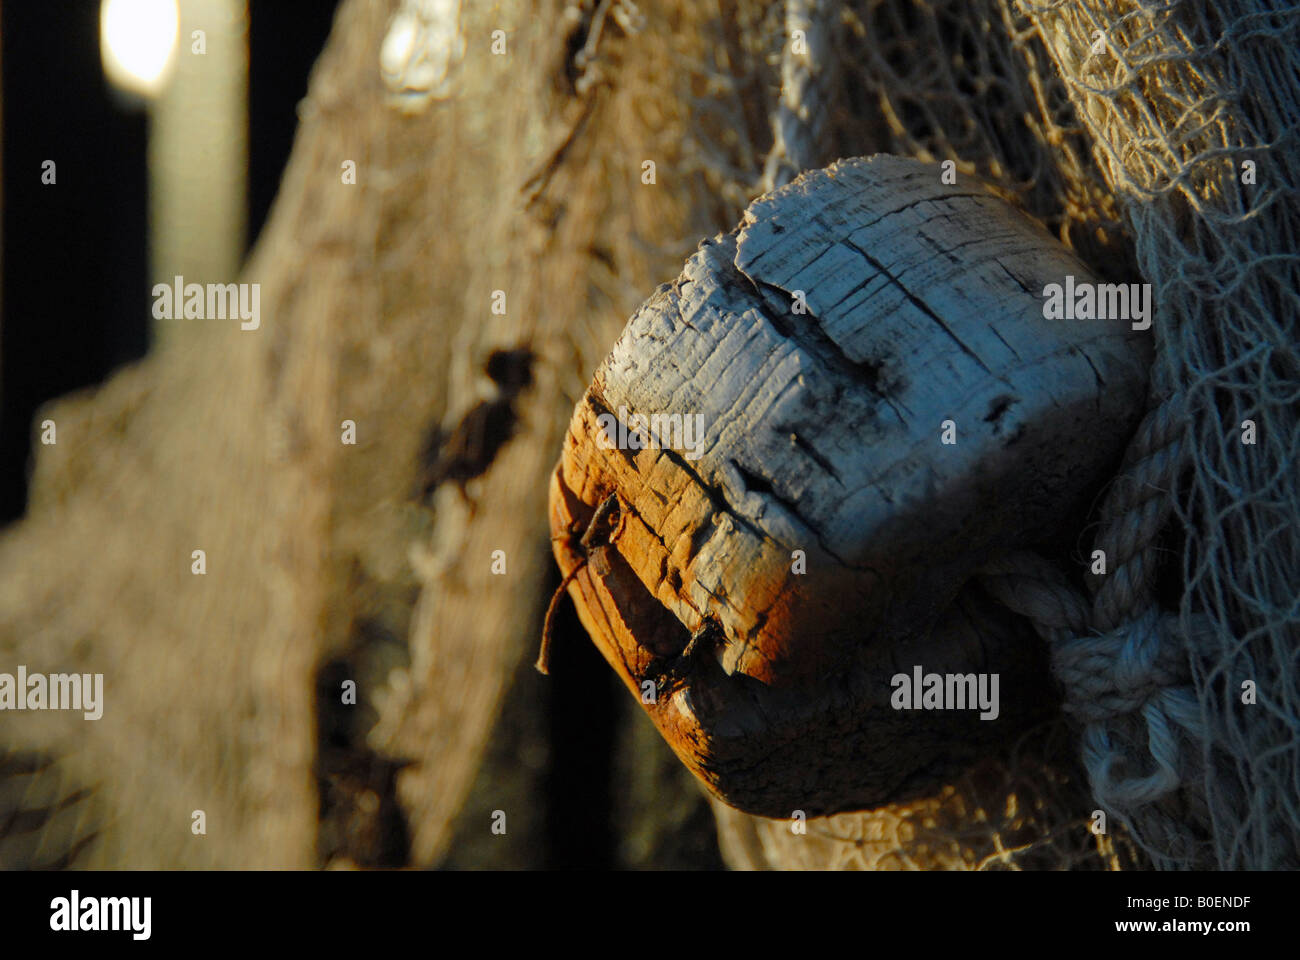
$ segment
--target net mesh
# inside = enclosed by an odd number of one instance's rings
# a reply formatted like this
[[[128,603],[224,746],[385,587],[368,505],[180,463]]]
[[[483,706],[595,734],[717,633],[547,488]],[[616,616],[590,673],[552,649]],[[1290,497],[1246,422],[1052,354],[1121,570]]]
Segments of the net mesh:
[[[1077,761],[1070,758],[1071,738],[1064,724],[1047,725],[1026,735],[1009,757],[989,761],[931,797],[863,812],[844,813],[805,822],[748,817],[714,800],[720,846],[729,865],[738,869],[813,869],[893,871],[916,870],[1122,870],[1142,863],[1140,853],[1125,830],[1116,830],[1092,816]]]
[[[812,89],[814,94],[775,109],[776,148],[816,137],[815,162],[876,150],[955,164],[957,172],[980,177],[1046,224],[1101,276],[1152,284],[1157,358],[1152,373],[1153,432],[1163,435],[1165,471],[1117,477],[1098,542],[1130,542],[1118,586],[1094,587],[1105,628],[1146,636],[1162,599],[1177,624],[1163,635],[1185,645],[1191,682],[1164,698],[1187,708],[1162,712],[1145,709],[1088,727],[1081,754],[1096,802],[1130,830],[1136,849],[1120,838],[1106,849],[1058,844],[1049,825],[1077,818],[1078,786],[1045,798],[1033,770],[1047,755],[1031,749],[978,789],[967,782],[924,804],[834,817],[809,826],[808,837],[791,835],[787,825],[719,815],[724,848],[736,865],[972,868],[993,865],[1265,868],[1296,865],[1300,839],[1300,694],[1296,674],[1300,571],[1300,493],[1295,467],[1300,439],[1300,371],[1295,330],[1300,266],[1295,143],[1300,110],[1300,9],[1267,0],[1145,2],[864,0],[844,5],[787,0],[784,20],[768,24],[782,63],[782,89]],[[834,48],[830,64],[791,53],[788,26],[819,19]],[[1161,561],[1178,582],[1157,597]],[[1151,466],[1150,451],[1137,450],[1125,465]],[[1005,842],[1026,826],[1039,842]],[[1039,823],[1024,810],[1055,809]],[[830,124],[800,108],[829,111]],[[973,827],[984,841],[964,842]]]
[[[1124,205],[1143,278],[1154,286],[1157,356],[1152,388],[1180,402],[1188,461],[1168,492],[1182,532],[1180,633],[1202,639],[1188,654],[1200,711],[1195,739],[1185,736],[1178,772],[1187,816],[1172,824],[1152,801],[1118,810],[1161,866],[1295,867],[1300,840],[1300,698],[1296,670],[1300,552],[1300,492],[1295,469],[1300,438],[1300,373],[1296,325],[1300,272],[1296,145],[1300,107],[1300,10],[1288,3],[1222,2],[1025,4],[1064,79],[1108,184]],[[1249,682],[1257,687],[1254,704],[1242,686]]]
[[[1300,797],[1297,672],[1300,392],[1296,339],[1300,10],[1271,0],[1024,2],[1020,0],[707,0],[645,8],[648,25],[634,36],[608,30],[603,46],[612,83],[598,121],[585,127],[548,197],[567,220],[592,222],[592,263],[548,260],[547,275],[584,278],[591,292],[548,311],[571,318],[573,394],[654,278],[671,277],[700,236],[732,226],[749,200],[795,168],[878,151],[953,164],[959,175],[977,176],[1041,221],[1104,279],[1151,282],[1155,301],[1155,399],[1178,401],[1187,458],[1168,484],[1174,520],[1154,547],[1176,584],[1162,599],[1184,635],[1204,638],[1188,663],[1201,738],[1177,729],[1177,788],[1158,802],[1113,809],[1107,834],[1092,833],[1094,801],[1075,736],[1060,724],[928,800],[808,823],[807,834],[718,807],[721,844],[733,865],[851,867],[870,869],[1295,865]],[[173,581],[80,549],[86,511],[58,528],[71,545],[58,559],[21,565],[6,597],[39,597],[22,619],[11,599],[0,636],[10,663],[36,662],[22,653],[94,636],[105,657],[187,637],[209,666],[194,672],[206,721],[169,736],[196,696],[179,675],[154,702],[142,689],[129,727],[97,726],[89,761],[73,769],[64,733],[0,750],[0,811],[19,810],[0,837],[0,865],[82,863],[95,829],[108,838],[92,862],[134,865],[223,862],[296,862],[313,838],[298,813],[313,801],[299,768],[311,758],[302,723],[310,704],[285,701],[283,677],[310,677],[312,650],[289,643],[310,603],[289,592],[248,609],[247,657],[189,629],[216,596],[257,595],[261,568],[236,568],[226,586],[183,605],[148,603],[138,584]],[[371,337],[354,319],[420,311],[443,294],[435,278],[463,273],[461,248],[443,242],[448,223],[472,225],[478,218],[440,198],[464,192],[481,202],[496,182],[513,205],[517,143],[485,122],[501,99],[486,74],[481,97],[456,107],[459,126],[425,127],[346,100],[347,90],[368,91],[394,1],[344,5],[350,67],[325,74],[313,108],[332,117],[329,142],[354,129],[385,140],[392,194],[374,216],[387,225],[390,272],[331,273],[331,257],[308,258],[325,279],[285,279],[286,303],[301,300],[302,330],[317,331],[332,298],[358,343]],[[141,479],[123,483],[114,446],[85,481],[105,516],[155,516],[157,489],[209,477],[208,501],[261,484],[192,465],[234,459],[249,476],[264,477],[245,424],[218,390],[198,408],[210,430],[159,430],[160,419],[140,419],[126,447]],[[208,540],[292,545],[274,584],[308,583],[317,529],[308,474],[265,473],[284,494],[271,509],[289,517],[268,533],[263,514],[232,511],[263,531],[247,533],[213,510]],[[172,778],[199,782],[244,845],[223,851],[154,830]],[[673,218],[625,185],[627,156],[659,156],[678,184]],[[109,412],[182,407],[188,366],[150,394],[129,374]],[[316,384],[309,360],[280,345],[281,397]],[[1110,724],[1112,755],[1141,763],[1142,725]],[[400,341],[392,356],[421,355],[404,373],[419,396],[435,363]],[[281,403],[284,422],[326,408],[315,385],[300,404]],[[106,600],[129,594],[143,611],[105,624]],[[9,556],[42,556],[36,528],[8,541]],[[443,167],[464,177],[449,191],[426,148],[432,141],[447,151]],[[334,207],[313,201],[324,227],[292,234],[333,239]],[[812,40],[801,63],[789,59],[794,24]],[[531,22],[533,7],[496,3],[506,21]],[[555,1],[547,25],[568,5],[588,10],[612,0]],[[100,520],[122,550],[135,528]],[[381,282],[385,311],[365,308],[363,294]],[[137,750],[156,730],[168,731],[166,751]],[[152,438],[173,435],[194,440],[160,454]],[[174,525],[183,557],[195,531],[189,521]],[[247,423],[265,421],[260,393],[252,392]],[[775,112],[783,155],[775,156],[767,108]],[[513,234],[504,228],[485,247],[505,251]],[[386,368],[375,394],[399,395]],[[1257,683],[1256,704],[1241,703],[1244,680]],[[1145,575],[1135,582],[1147,600],[1159,584]],[[261,369],[262,357],[250,351],[238,369]],[[82,785],[103,779],[110,785],[92,798]],[[242,439],[227,448],[210,441],[215,434]],[[1255,443],[1242,444],[1244,421],[1252,423]],[[514,229],[514,206],[495,219]],[[315,150],[336,165],[337,148]]]

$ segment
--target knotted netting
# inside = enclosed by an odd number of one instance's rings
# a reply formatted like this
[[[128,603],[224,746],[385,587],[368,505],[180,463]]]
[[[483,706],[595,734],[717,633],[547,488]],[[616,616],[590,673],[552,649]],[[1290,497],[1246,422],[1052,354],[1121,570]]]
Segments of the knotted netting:
[[[1108,578],[1096,587],[1094,626],[1140,633],[1154,605],[1152,585],[1160,555],[1160,515],[1167,509],[1176,517],[1173,556],[1183,580],[1173,628],[1160,631],[1159,643],[1182,644],[1190,682],[1151,697],[1134,712],[1086,727],[1084,756],[1097,798],[1121,816],[1159,866],[1295,867],[1300,846],[1300,694],[1297,674],[1300,625],[1300,353],[1296,326],[1300,308],[1300,220],[1296,151],[1300,117],[1300,10],[1288,3],[1229,2],[1025,4],[1066,83],[1077,114],[1092,136],[1096,161],[1124,208],[1143,278],[1154,286],[1157,356],[1152,375],[1152,414],[1130,450],[1131,471],[1115,487],[1102,540],[1122,549]],[[1085,52],[1075,39],[1083,33],[1096,39]]]
[[[781,94],[773,114],[774,145],[760,186],[770,190],[803,169],[849,153],[880,151],[954,163],[958,172],[979,176],[1042,221],[1104,277],[1152,284],[1156,352],[1148,412],[1087,536],[1108,558],[1106,574],[1089,578],[1090,600],[1039,558],[1008,557],[982,578],[989,592],[1031,618],[1048,641],[1092,797],[1142,850],[1130,861],[1164,867],[1270,868],[1300,864],[1300,350],[1297,326],[1300,269],[1297,132],[1300,127],[1300,8],[1271,0],[1091,0],[944,2],[940,0],[789,0],[782,6],[785,32],[806,30],[805,54],[781,44]],[[961,831],[909,807],[831,818],[809,831],[829,844],[821,865],[977,867],[1042,865],[1044,844],[1055,850],[1057,867],[1079,865],[1093,853],[1047,837],[1018,846],[1001,841],[1033,821],[1032,802],[997,811],[966,802],[959,817],[988,825],[980,843],[955,842]],[[779,831],[759,825],[740,838],[733,818],[721,817],[724,846],[743,865],[806,863]],[[898,852],[918,831],[895,835],[909,816],[929,831],[928,850],[917,857]],[[1009,768],[993,797],[1025,795],[1032,778]],[[1100,844],[1091,865],[1123,866],[1113,849]],[[955,786],[953,797],[977,796],[968,784]],[[952,842],[949,852],[933,850],[935,837]]]

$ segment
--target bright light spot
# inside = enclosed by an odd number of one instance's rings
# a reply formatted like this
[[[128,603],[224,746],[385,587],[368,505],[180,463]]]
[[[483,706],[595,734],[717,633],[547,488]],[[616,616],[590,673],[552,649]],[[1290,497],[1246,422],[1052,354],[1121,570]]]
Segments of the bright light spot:
[[[178,36],[179,16],[176,0],[104,0],[101,9],[101,54],[106,75],[111,83],[127,91],[149,97],[155,96],[162,89],[172,64]]]
[[[450,98],[455,88],[453,72],[465,53],[466,43],[460,24],[461,0],[403,0],[402,7],[391,21],[380,51],[381,71],[393,102],[409,112],[417,112],[425,108],[434,100]]]

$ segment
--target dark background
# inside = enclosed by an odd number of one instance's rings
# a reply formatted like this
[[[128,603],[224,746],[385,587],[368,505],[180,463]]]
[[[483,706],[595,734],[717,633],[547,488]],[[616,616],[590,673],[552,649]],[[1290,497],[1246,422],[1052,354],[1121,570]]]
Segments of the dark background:
[[[3,58],[3,302],[0,317],[0,527],[16,520],[25,510],[33,418],[38,407],[51,398],[105,379],[115,368],[142,357],[149,347],[150,297],[147,234],[146,116],[122,104],[105,81],[99,55],[99,0],[5,0],[0,6],[0,54]],[[260,232],[276,193],[296,129],[296,103],[305,95],[310,71],[328,36],[337,0],[251,0],[250,5],[249,150],[249,230],[245,251]],[[48,158],[57,163],[57,186],[41,185],[41,163]]]
[[[40,405],[62,394],[102,382],[121,366],[142,358],[150,347],[151,279],[148,260],[147,117],[123,102],[104,79],[100,57],[99,0],[0,0],[0,55],[3,59],[3,296],[0,318],[0,530],[21,517],[26,506],[34,418]],[[644,720],[594,650],[566,602],[559,622],[552,678],[546,683],[524,664],[508,702],[518,704],[493,735],[499,769],[511,770],[522,731],[536,730],[549,747],[542,778],[544,843],[529,866],[608,869],[621,861],[611,812],[616,782],[626,791],[627,772],[616,769],[620,731]],[[248,252],[266,220],[291,149],[297,125],[296,105],[306,93],[310,71],[330,32],[337,0],[250,0]],[[721,868],[708,807],[697,800],[683,825],[649,855],[655,866]],[[642,764],[657,757],[656,788],[641,799],[640,821],[656,823],[669,797],[694,796],[668,784],[688,776],[651,731],[652,741],[631,750]],[[482,848],[468,847],[453,869],[485,865]],[[41,185],[41,163],[48,158],[57,163],[57,184]],[[482,835],[482,820],[457,829],[460,836]],[[399,850],[379,865],[403,866],[404,850]],[[481,813],[471,802],[464,817]]]

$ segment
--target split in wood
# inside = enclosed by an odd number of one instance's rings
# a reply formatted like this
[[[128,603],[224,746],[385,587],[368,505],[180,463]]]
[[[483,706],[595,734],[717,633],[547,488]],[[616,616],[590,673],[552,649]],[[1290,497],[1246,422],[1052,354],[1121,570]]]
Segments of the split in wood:
[[[1087,267],[1038,225],[978,185],[944,186],[939,167],[881,155],[809,173],[753,203],[736,231],[702,243],[675,283],[661,286],[633,316],[576,408],[550,490],[550,519],[563,581],[548,611],[539,669],[544,669],[558,594],[569,592],[584,628],[682,760],[719,799],[752,813],[780,817],[867,808],[926,794],[1009,742],[1052,707],[1046,653],[1028,625],[991,601],[970,581],[976,569],[1004,552],[1077,534],[1095,486],[1111,472],[1144,408],[1151,341],[1120,318],[1069,323],[1045,317],[1038,290],[1067,276],[1090,277]],[[890,677],[916,665],[945,674],[997,672],[1008,692],[996,721],[962,711],[909,712],[892,709]],[[612,449],[599,415],[620,410],[702,417],[709,428],[698,459],[668,448]],[[672,697],[640,698],[646,680],[671,687]],[[941,443],[944,421],[956,423],[958,443]],[[606,534],[617,503],[617,536]]]

